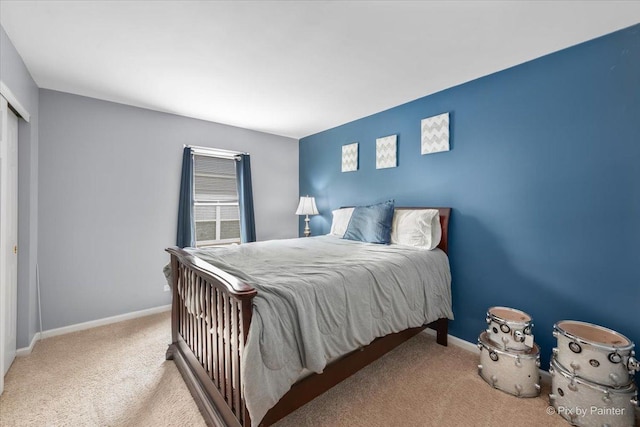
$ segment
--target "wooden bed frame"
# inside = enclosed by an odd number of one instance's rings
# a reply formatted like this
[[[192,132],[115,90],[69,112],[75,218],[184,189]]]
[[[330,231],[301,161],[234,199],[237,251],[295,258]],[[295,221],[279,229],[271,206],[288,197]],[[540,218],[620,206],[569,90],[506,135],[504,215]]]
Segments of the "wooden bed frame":
[[[258,294],[255,289],[235,277],[176,247],[166,249],[171,255],[172,285],[172,341],[166,353],[167,360],[174,360],[203,416],[208,426],[250,427],[251,421],[244,401],[241,371],[241,359],[252,316],[252,299]],[[437,343],[447,346],[448,320],[443,318],[422,327],[412,328],[376,339],[368,345],[354,351],[329,364],[322,374],[312,374],[298,381],[263,418],[259,426],[270,425],[316,397],[428,327],[437,330]],[[442,236],[439,248],[446,252],[448,248],[448,225],[451,208],[430,208],[439,210]],[[185,303],[184,295],[191,295],[190,303]],[[400,209],[430,209],[426,208],[395,208]],[[193,304],[198,305],[197,310],[193,310]]]

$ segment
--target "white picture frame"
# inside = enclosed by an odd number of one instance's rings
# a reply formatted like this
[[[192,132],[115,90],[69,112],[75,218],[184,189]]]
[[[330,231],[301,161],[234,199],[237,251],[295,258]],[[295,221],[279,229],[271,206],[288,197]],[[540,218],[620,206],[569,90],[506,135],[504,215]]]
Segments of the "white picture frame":
[[[350,172],[358,170],[358,149],[359,143],[356,142],[342,146],[342,163],[341,172]]]
[[[376,169],[392,168],[397,167],[397,135],[392,135],[376,139]]]
[[[449,134],[449,112],[423,119],[421,122],[421,153],[422,155],[448,151],[450,150]]]

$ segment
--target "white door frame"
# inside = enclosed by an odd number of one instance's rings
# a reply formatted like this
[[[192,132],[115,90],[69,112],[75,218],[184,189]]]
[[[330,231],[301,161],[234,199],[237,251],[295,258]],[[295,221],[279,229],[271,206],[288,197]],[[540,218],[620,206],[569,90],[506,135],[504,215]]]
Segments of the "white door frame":
[[[16,346],[17,288],[17,213],[18,196],[17,169],[18,165],[17,150],[17,144],[18,120],[16,115],[8,109],[8,103],[4,97],[0,95],[0,205],[2,209],[0,213],[0,395],[4,389],[4,375],[15,357]]]
[[[3,277],[0,277],[1,282],[0,285],[0,364],[0,396],[4,390],[4,363],[5,329],[4,319],[5,317],[5,294]],[[2,151],[2,146],[5,144],[4,139],[7,132],[6,115],[7,104],[5,98],[0,95],[0,156]],[[3,272],[5,268],[4,252],[1,248],[5,247],[3,236],[0,235],[0,272]],[[2,185],[3,171],[2,167],[4,159],[0,158],[0,189]],[[5,204],[2,196],[0,193],[0,204]]]
[[[19,115],[21,119],[27,122],[30,122],[30,114],[29,112],[11,90],[7,84],[0,79],[0,98],[4,97],[4,98]],[[2,394],[4,387],[4,352],[5,338],[4,321],[4,307],[0,312],[3,314],[0,317],[0,394]],[[0,123],[0,129],[6,128],[6,123]],[[0,167],[0,176],[1,174],[1,165]],[[1,117],[0,120],[4,120]]]

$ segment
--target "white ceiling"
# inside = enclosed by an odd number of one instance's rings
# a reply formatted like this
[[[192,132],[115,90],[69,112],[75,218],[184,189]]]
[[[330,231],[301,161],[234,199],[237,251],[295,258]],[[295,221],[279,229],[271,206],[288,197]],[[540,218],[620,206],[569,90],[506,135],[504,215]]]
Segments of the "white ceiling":
[[[38,85],[42,87],[297,138],[322,131],[640,22],[640,1],[218,1],[25,1],[1,0],[0,21]]]

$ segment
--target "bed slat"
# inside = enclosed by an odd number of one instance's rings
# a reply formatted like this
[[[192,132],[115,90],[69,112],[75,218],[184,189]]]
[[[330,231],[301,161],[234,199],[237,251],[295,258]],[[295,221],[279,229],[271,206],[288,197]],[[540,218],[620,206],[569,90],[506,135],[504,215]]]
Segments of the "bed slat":
[[[233,401],[233,410],[236,415],[240,414],[239,392],[240,388],[239,379],[239,368],[240,360],[238,340],[239,340],[238,325],[239,322],[238,317],[238,305],[235,300],[231,300],[231,320],[232,326],[231,335],[232,355],[231,359],[232,365],[232,379]]]
[[[205,331],[206,364],[205,367],[210,377],[213,381],[212,371],[211,344],[211,337],[212,335],[210,331],[212,319],[211,318],[211,304],[209,303],[211,300],[211,286],[207,285],[205,288],[205,298],[203,302],[205,309],[206,314]]]
[[[218,366],[220,382],[218,387],[223,397],[226,395],[226,384],[224,380],[225,371],[224,358],[224,338],[223,334],[224,328],[223,303],[222,292],[218,290],[217,295],[217,301],[218,327],[217,331],[218,341]]]
[[[223,300],[224,312],[224,356],[225,376],[224,374],[225,382],[225,399],[233,411],[232,404],[231,375],[231,352],[230,333],[231,329],[230,320],[231,313],[230,312],[230,303],[226,296]]]
[[[211,305],[212,321],[211,329],[212,353],[212,362],[213,360],[212,372],[214,379],[214,384],[218,389],[220,385],[219,378],[219,366],[218,333],[219,324],[218,320],[217,303],[217,296],[218,290],[214,288],[212,291]]]

